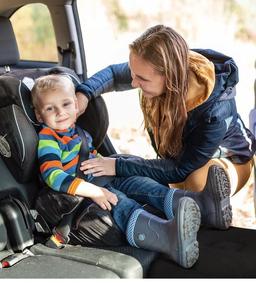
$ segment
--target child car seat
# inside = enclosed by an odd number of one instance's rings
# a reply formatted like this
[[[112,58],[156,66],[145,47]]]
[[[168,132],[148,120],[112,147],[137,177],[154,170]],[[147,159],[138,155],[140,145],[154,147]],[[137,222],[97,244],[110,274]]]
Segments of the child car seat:
[[[10,180],[6,180],[5,175],[1,178],[12,186],[7,189],[7,185],[1,184],[0,193],[0,199],[3,199],[1,212],[7,229],[12,230],[8,235],[23,235],[18,240],[16,236],[9,242],[18,242],[22,250],[33,245],[33,231],[25,235],[25,229],[21,229],[22,225],[26,227],[30,225],[32,231],[33,229],[32,221],[29,212],[24,213],[24,207],[33,208],[34,201],[37,195],[39,184],[37,176],[35,173],[37,161],[36,155],[37,141],[37,135],[34,128],[37,124],[30,100],[30,92],[25,83],[27,78],[22,81],[14,76],[23,71],[16,71],[15,74],[11,73],[7,75],[0,76],[0,152],[5,170],[10,171],[9,176]],[[123,250],[129,254],[138,255],[142,262],[142,266],[135,258],[107,250],[102,250],[90,248],[90,256],[85,248],[68,247],[57,252],[42,245],[31,247],[35,254],[41,253],[64,257],[70,260],[75,260],[89,263],[98,264],[99,259],[105,257],[106,252],[111,258],[103,268],[114,268],[118,275],[122,277],[141,277],[143,274],[142,267],[146,268],[154,257],[155,253],[144,251],[138,252],[137,248],[127,247],[114,249],[121,251]],[[87,111],[95,113],[100,107],[101,113],[101,117],[104,117],[105,123],[99,124],[96,139],[96,147],[100,147],[106,134],[107,124],[108,119],[103,115],[107,115],[105,104],[101,98],[94,103],[90,105]],[[10,211],[15,209],[21,212],[21,216],[13,221]],[[126,269],[120,267],[121,261],[117,260],[117,255],[123,256],[122,264],[126,261],[127,264]],[[49,70],[41,70],[42,74],[57,72],[56,68]],[[13,226],[8,224],[12,221],[17,222],[14,226],[17,232],[14,233]],[[25,218],[25,213],[29,221],[24,225]],[[80,125],[83,124],[84,120],[80,120]],[[97,120],[93,124],[94,128],[97,122]],[[87,130],[90,130],[86,122]],[[124,260],[127,256],[128,261]],[[94,276],[98,276],[97,272]],[[147,259],[144,259],[145,254]],[[25,243],[22,243],[23,239]]]

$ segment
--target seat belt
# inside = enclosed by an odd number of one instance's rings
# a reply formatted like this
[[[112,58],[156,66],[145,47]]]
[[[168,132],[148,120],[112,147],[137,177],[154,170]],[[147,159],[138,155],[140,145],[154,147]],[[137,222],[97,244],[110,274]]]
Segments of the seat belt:
[[[85,176],[83,172],[80,170],[81,162],[88,159],[89,158],[89,154],[90,152],[89,147],[85,133],[83,129],[82,129],[78,126],[76,126],[77,131],[79,136],[80,136],[82,142],[81,145],[79,153],[79,158],[77,166],[76,175],[80,178],[84,179]]]
[[[79,159],[77,169],[77,176],[84,178],[85,176],[83,172],[80,169],[81,162],[88,159],[89,157],[89,148],[86,136],[84,130],[77,126],[77,129],[78,133],[82,140],[82,143],[79,154]],[[101,176],[99,177],[95,177],[89,182],[101,187],[102,187],[106,185],[111,182],[114,178],[113,176]]]
[[[75,59],[76,55],[75,50],[75,45],[73,41],[69,42],[67,47],[68,48],[64,49],[59,46],[57,47],[59,52],[62,56],[62,66],[69,68],[74,70],[75,64]]]

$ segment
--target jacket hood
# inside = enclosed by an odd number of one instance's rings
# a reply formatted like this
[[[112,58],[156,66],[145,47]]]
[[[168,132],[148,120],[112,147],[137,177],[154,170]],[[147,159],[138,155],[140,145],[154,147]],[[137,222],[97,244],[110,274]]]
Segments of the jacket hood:
[[[202,55],[194,51],[190,50],[189,57],[189,68],[188,81],[189,79],[188,88],[188,92],[186,101],[187,113],[200,105],[208,99],[212,92],[214,88],[215,82],[215,71],[214,64]]]

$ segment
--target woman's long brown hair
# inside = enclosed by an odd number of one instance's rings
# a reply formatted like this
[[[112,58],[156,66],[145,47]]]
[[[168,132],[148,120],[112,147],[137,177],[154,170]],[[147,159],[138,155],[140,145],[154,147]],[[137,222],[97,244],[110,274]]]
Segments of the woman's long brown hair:
[[[130,51],[151,63],[155,70],[165,77],[166,81],[166,92],[159,96],[152,98],[145,98],[142,93],[141,101],[141,105],[144,116],[145,128],[151,128],[154,132],[154,136],[156,144],[158,148],[158,153],[163,157],[176,157],[180,152],[182,148],[182,134],[187,118],[187,112],[185,103],[188,89],[188,47],[184,39],[176,32],[172,28],[161,25],[158,25],[150,28],[138,38],[133,43],[129,45]]]

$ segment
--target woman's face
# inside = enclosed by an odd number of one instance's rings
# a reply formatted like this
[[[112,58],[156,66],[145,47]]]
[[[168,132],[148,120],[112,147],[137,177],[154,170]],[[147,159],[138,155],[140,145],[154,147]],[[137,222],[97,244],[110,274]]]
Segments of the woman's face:
[[[147,61],[132,52],[130,52],[129,60],[130,70],[131,68],[132,82],[132,86],[135,88],[139,88],[142,90],[142,94],[146,97],[150,98],[155,97],[162,95],[165,91],[165,76],[162,75],[154,69],[152,65]]]

